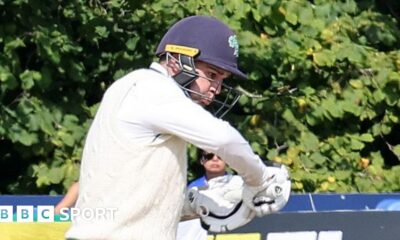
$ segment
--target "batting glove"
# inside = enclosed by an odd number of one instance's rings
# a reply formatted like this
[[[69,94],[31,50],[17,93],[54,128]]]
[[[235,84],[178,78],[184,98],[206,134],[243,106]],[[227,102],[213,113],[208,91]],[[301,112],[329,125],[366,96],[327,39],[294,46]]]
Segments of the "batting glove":
[[[249,186],[246,184],[244,185],[243,194],[243,200],[248,206],[251,209],[260,217],[281,210],[287,203],[289,199],[291,188],[291,183],[288,171],[284,165],[275,165],[267,166],[267,173],[271,176],[260,186]]]

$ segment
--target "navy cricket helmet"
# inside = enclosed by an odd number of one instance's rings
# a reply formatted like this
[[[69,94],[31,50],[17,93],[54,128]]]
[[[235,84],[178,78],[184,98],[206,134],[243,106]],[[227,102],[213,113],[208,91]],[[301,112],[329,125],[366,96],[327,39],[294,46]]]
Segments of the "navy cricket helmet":
[[[168,52],[182,53],[187,55],[191,55],[195,60],[199,60],[215,66],[227,71],[241,78],[247,79],[246,75],[238,69],[237,61],[239,54],[239,47],[236,35],[229,27],[220,21],[212,17],[206,16],[192,16],[183,19],[174,24],[167,32],[162,39],[157,48],[156,53],[159,57]]]

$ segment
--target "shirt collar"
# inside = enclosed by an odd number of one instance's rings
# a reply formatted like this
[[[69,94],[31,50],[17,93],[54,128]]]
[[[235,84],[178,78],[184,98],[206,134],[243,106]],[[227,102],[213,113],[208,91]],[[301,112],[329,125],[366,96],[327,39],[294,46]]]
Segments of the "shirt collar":
[[[169,76],[167,69],[163,67],[160,63],[156,62],[152,62],[154,63],[151,63],[150,68],[156,71],[161,73],[162,74],[166,76]]]

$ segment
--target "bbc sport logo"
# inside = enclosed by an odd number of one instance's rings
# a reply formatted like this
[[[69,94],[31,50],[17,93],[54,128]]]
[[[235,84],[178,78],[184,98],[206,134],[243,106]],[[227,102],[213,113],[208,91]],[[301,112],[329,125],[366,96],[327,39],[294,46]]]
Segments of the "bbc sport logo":
[[[79,215],[84,221],[101,220],[105,220],[110,221],[114,220],[115,214],[118,208],[62,208],[59,215],[54,213],[54,206],[43,205],[41,206],[22,205],[13,207],[14,206],[6,206],[2,205],[4,206],[0,206],[0,222],[61,222],[70,221]]]

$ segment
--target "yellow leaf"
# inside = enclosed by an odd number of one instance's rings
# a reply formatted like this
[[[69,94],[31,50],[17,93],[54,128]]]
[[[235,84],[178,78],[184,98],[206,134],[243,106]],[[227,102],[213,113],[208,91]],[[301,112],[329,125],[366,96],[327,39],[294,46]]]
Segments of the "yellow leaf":
[[[361,89],[363,86],[363,84],[361,80],[350,80],[349,83],[353,88],[357,89]]]

